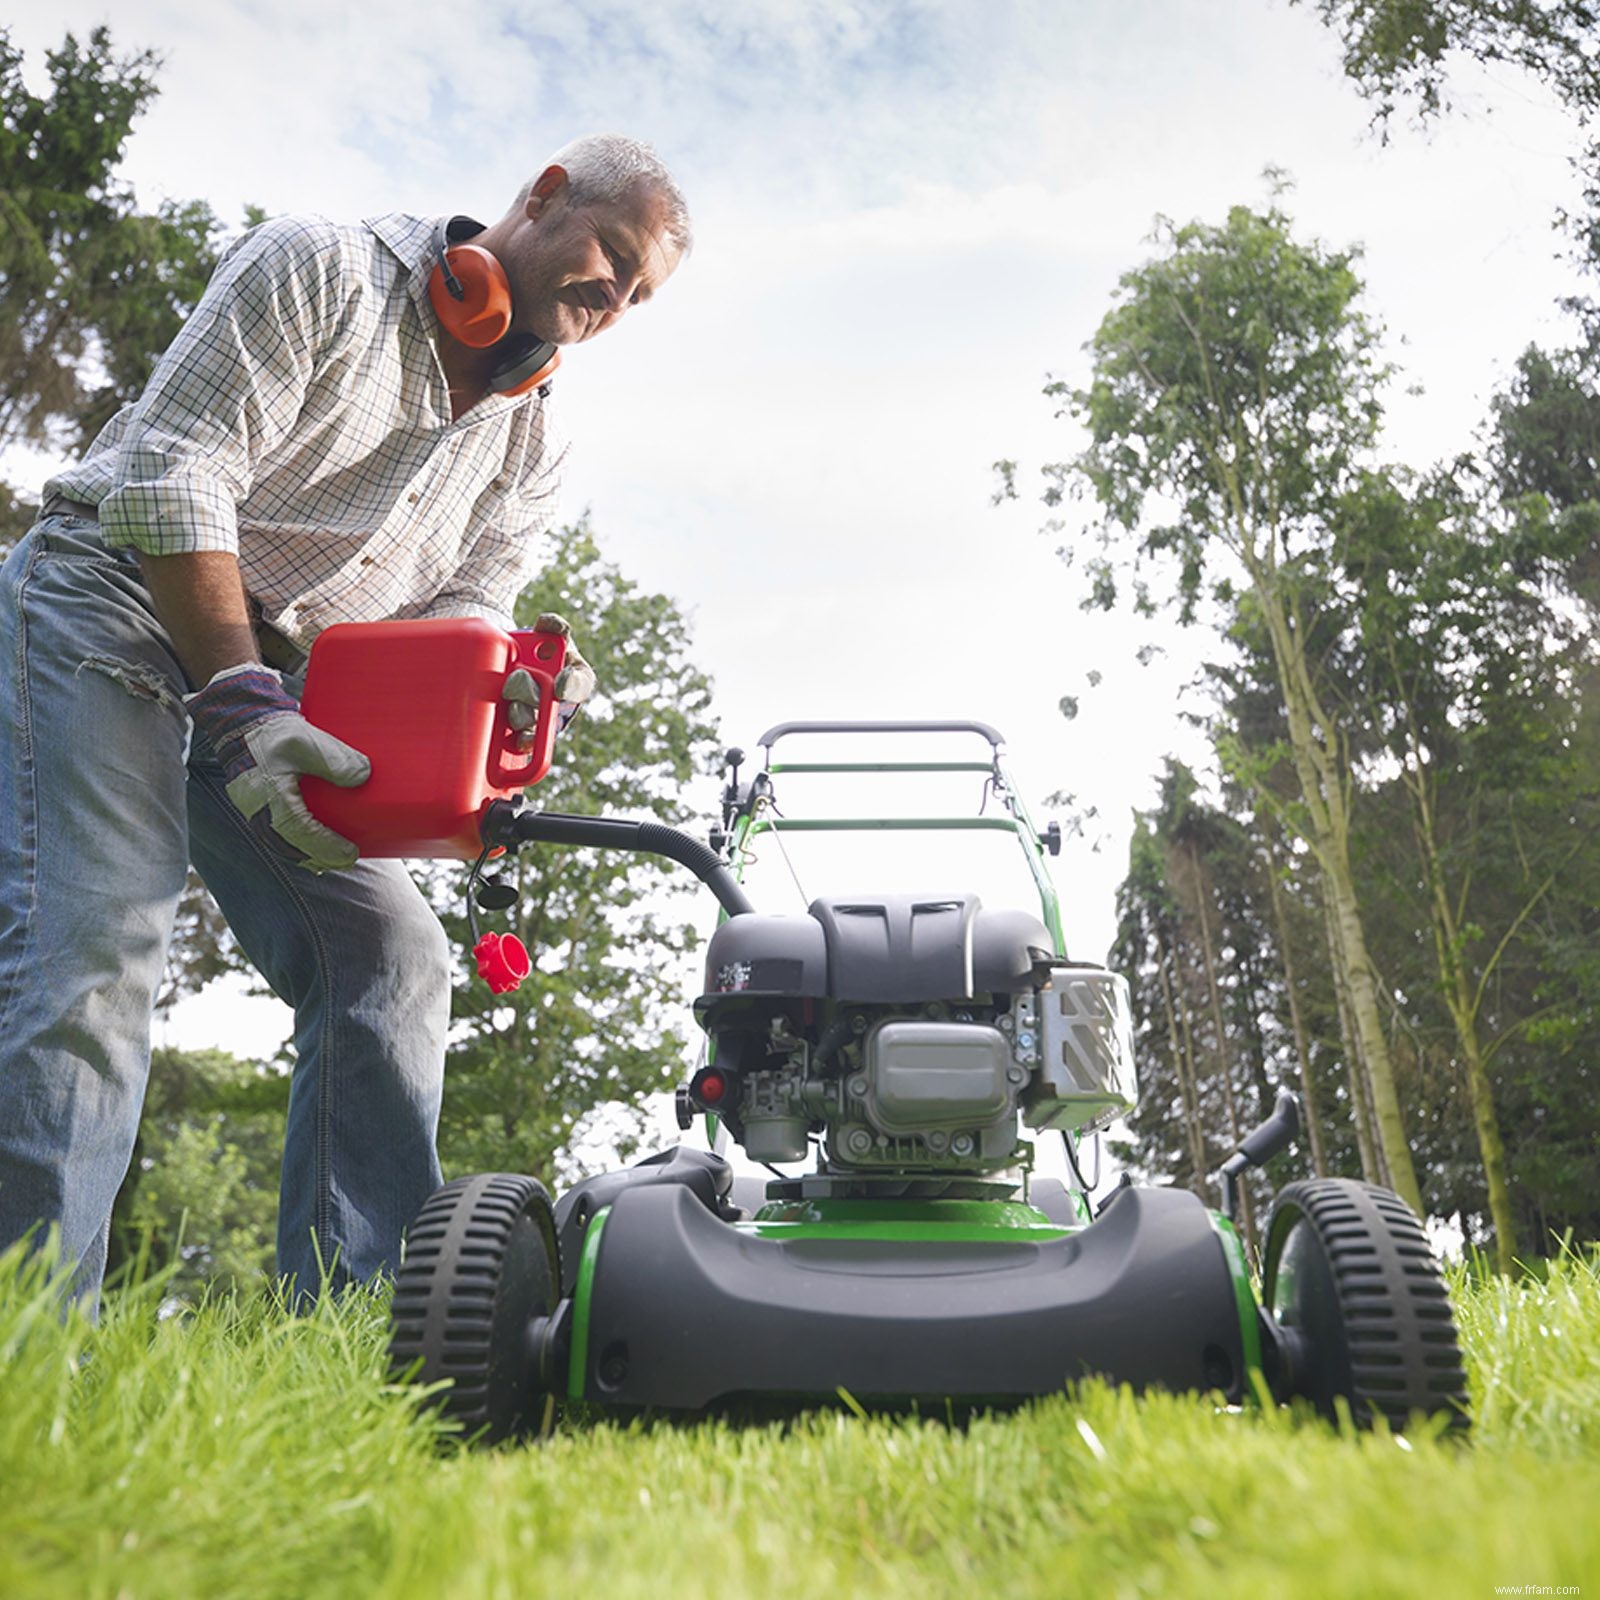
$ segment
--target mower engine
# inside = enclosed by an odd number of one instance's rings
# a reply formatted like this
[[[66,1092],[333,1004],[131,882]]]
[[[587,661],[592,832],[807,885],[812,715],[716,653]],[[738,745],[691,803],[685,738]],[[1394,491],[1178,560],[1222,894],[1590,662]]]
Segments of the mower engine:
[[[1104,968],[1056,956],[1045,925],[1026,911],[984,909],[975,895],[819,898],[804,916],[741,915],[723,923],[709,943],[706,990],[694,1009],[711,1042],[708,1061],[679,1092],[679,1120],[687,1127],[697,1110],[717,1114],[752,1159],[768,1163],[804,1160],[814,1136],[822,1141],[817,1173],[800,1184],[805,1194],[882,1193],[885,1181],[921,1180],[919,1192],[953,1192],[1028,1159],[1022,1127],[1082,1132],[1100,1127],[1132,1108],[1135,1091],[1128,983]]]

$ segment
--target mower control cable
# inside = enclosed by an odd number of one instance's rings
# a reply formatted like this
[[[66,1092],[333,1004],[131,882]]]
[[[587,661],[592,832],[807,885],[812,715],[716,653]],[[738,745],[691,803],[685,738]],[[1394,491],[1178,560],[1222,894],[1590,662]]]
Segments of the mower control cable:
[[[608,818],[521,809],[511,801],[495,800],[486,807],[479,830],[486,846],[543,843],[613,849],[664,856],[688,867],[714,894],[729,916],[753,913],[753,904],[721,859],[707,846],[686,833],[654,821]]]
[[[1101,1149],[1098,1132],[1094,1135],[1095,1143],[1095,1175],[1092,1183],[1086,1181],[1080,1166],[1077,1147],[1071,1132],[1063,1128],[1061,1132],[1068,1165],[1086,1202],[1098,1186],[1101,1174]]]

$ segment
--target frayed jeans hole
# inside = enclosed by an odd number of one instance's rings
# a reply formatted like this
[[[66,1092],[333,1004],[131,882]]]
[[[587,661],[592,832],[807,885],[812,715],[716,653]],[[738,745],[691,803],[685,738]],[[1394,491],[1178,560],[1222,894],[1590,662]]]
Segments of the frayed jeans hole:
[[[131,697],[167,707],[177,707],[179,701],[167,679],[157,669],[107,658],[88,658],[77,670],[81,672],[86,670],[99,672],[124,688]]]

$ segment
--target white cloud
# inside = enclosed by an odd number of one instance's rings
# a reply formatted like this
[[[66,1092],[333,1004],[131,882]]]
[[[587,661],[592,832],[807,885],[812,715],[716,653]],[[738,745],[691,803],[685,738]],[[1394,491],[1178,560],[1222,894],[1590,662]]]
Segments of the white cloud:
[[[630,331],[571,354],[560,385],[580,442],[572,506],[593,502],[602,539],[642,581],[669,589],[696,611],[701,654],[718,678],[729,739],[750,739],[766,721],[810,713],[986,714],[1008,730],[1023,777],[1074,789],[1120,823],[1170,746],[1193,738],[1173,717],[1182,666],[1134,670],[1127,626],[1078,615],[1071,586],[1027,510],[990,511],[988,464],[1002,454],[1035,463],[1070,452],[1072,435],[1038,394],[1046,372],[1073,374],[1120,272],[1141,260],[1152,215],[1209,216],[1262,196],[1261,167],[1280,162],[1298,179],[1289,204],[1303,228],[1339,244],[1364,239],[1373,308],[1411,342],[1394,350],[1429,394],[1392,402],[1395,449],[1420,460],[1461,446],[1498,378],[1571,280],[1547,225],[1571,187],[1564,156],[1572,132],[1546,102],[1512,79],[1469,75],[1456,98],[1494,113],[1446,122],[1429,141],[1400,130],[1387,150],[1367,137],[1367,110],[1337,73],[1337,46],[1308,9],[1268,0],[1202,7],[1179,0],[688,0],[328,6],[320,0],[126,0],[114,17],[119,43],[162,47],[161,97],[132,141],[129,167],[146,195],[206,196],[229,218],[247,201],[349,217],[389,208],[491,210],[538,161],[576,132],[616,125],[652,139],[679,171],[698,213],[697,255]],[[1066,858],[1082,950],[1108,934],[1117,853]],[[100,12],[62,0],[16,24],[14,38],[36,52]],[[1070,726],[1054,708],[1094,665],[1108,678]],[[939,651],[957,636],[971,648],[959,670],[941,671]]]

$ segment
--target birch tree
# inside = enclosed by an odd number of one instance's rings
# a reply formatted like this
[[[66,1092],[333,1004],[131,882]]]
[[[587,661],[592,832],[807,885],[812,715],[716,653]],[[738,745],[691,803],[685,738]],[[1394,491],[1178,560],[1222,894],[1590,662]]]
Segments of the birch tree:
[[[1352,784],[1347,728],[1324,699],[1307,639],[1317,619],[1305,606],[1300,572],[1326,554],[1333,512],[1367,461],[1381,422],[1381,391],[1390,371],[1379,350],[1380,329],[1362,308],[1356,253],[1297,240],[1276,200],[1264,212],[1236,206],[1221,225],[1158,223],[1156,257],[1121,277],[1113,305],[1088,345],[1093,370],[1086,388],[1055,380],[1045,390],[1087,430],[1088,443],[1075,458],[1047,469],[1047,504],[1086,490],[1099,516],[1088,535],[1089,604],[1111,609],[1127,600],[1145,616],[1167,609],[1185,626],[1214,606],[1225,623],[1249,605],[1266,632],[1297,790],[1284,814],[1317,858],[1330,913],[1330,956],[1349,1002],[1351,1025],[1386,1169],[1396,1190],[1420,1212],[1420,1202],[1350,855]],[[1015,493],[1014,465],[1002,462],[1003,492]]]

